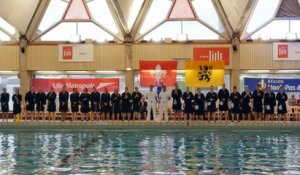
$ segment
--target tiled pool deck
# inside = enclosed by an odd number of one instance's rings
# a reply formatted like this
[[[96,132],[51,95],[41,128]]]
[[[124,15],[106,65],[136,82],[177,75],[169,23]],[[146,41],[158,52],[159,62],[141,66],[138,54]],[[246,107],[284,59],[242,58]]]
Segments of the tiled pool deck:
[[[287,121],[289,122],[281,121],[251,121],[231,122],[219,121],[213,122],[201,121],[183,122],[185,121],[169,122],[157,122],[135,121],[119,121],[83,122],[49,122],[47,121],[43,122],[41,121],[37,122],[24,121],[20,122],[0,122],[0,130],[45,130],[78,130],[76,129],[85,130],[176,130],[180,129],[187,130],[198,130],[221,129],[226,129],[249,130],[300,130],[300,121]]]

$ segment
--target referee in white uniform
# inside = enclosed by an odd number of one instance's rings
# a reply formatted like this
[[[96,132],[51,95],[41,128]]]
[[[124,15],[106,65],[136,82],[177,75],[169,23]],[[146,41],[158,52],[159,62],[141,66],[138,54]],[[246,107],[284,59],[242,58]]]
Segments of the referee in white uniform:
[[[151,115],[151,109],[153,113],[153,119],[155,122],[156,118],[156,106],[157,94],[154,90],[153,92],[153,85],[150,85],[150,91],[147,92],[145,98],[146,96],[146,100],[148,104],[147,109],[147,121],[150,121]]]
[[[159,115],[158,121],[162,120],[163,119],[167,121],[168,121],[169,118],[168,113],[168,102],[171,98],[171,94],[166,91],[166,86],[163,86],[163,91],[164,92],[160,93],[159,98],[159,111],[160,117]]]

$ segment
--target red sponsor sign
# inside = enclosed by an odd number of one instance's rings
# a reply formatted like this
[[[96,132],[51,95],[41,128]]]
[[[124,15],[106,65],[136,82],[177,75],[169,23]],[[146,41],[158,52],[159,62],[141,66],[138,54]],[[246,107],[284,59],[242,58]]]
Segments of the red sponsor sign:
[[[63,46],[63,60],[72,60],[73,56],[72,46]]]
[[[73,88],[77,88],[79,92],[81,92],[83,88],[87,87],[89,92],[91,92],[94,85],[97,88],[98,92],[103,92],[105,87],[106,88],[107,88],[109,92],[113,92],[114,88],[119,88],[119,78],[98,78],[92,79],[93,78],[89,79],[32,79],[32,85],[34,90],[36,91],[40,89],[46,92],[48,92],[51,86],[54,87],[55,92],[60,92],[62,89],[63,85],[66,85],[67,89],[67,91],[71,92]]]
[[[209,48],[194,48],[193,51],[193,60],[196,61],[224,61],[225,65],[230,65],[230,51],[229,47],[213,47]]]
[[[278,47],[278,58],[283,59],[287,59],[288,57],[288,45],[286,44],[279,44]]]
[[[174,86],[174,85],[176,81],[176,77],[177,61],[140,61],[140,80],[141,86],[147,86],[154,85],[154,86],[161,83],[166,86]]]

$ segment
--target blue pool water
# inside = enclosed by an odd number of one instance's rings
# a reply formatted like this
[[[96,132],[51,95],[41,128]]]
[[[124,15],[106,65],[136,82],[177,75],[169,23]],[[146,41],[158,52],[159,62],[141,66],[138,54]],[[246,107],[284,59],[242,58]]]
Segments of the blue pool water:
[[[53,132],[37,131],[32,131],[0,132],[0,174],[85,174],[252,174],[300,174],[300,133],[296,131],[220,131],[213,130],[209,131],[75,131],[57,131]]]

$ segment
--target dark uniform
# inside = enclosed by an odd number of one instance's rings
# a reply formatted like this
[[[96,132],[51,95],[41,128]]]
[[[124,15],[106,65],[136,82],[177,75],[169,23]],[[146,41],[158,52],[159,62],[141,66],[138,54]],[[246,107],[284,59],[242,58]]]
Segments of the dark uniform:
[[[81,103],[81,112],[84,113],[89,113],[90,111],[89,105],[90,99],[90,94],[86,93],[81,93],[80,97]]]
[[[171,94],[173,99],[173,103],[172,107],[174,111],[180,111],[181,109],[181,105],[182,105],[181,103],[182,91],[179,89],[176,90],[175,88],[173,91],[172,89],[172,94]]]
[[[184,107],[184,113],[189,114],[193,112],[193,108],[192,101],[194,100],[194,96],[192,92],[184,92],[182,98],[184,101],[185,106]]]
[[[70,96],[71,106],[71,112],[79,112],[79,107],[80,97],[78,92],[74,93],[73,92]]]
[[[232,92],[230,95],[229,99],[230,99],[232,103],[231,102],[232,107],[230,111],[231,111],[231,113],[235,114],[239,114],[240,112],[240,106],[241,96],[239,92]]]
[[[228,89],[224,88],[226,89],[221,88],[223,89],[220,89],[218,93],[219,103],[219,110],[222,111],[228,111],[228,103],[229,93]]]
[[[44,110],[44,105],[46,105],[46,94],[43,92],[38,92],[36,95],[36,110],[39,112],[44,112],[45,108]]]
[[[22,95],[20,94],[15,94],[12,96],[13,106],[13,114],[20,114],[21,112],[21,107]]]
[[[265,114],[274,114],[274,108],[276,105],[276,101],[275,94],[273,92],[269,93],[267,93],[269,92],[265,93],[264,98]]]
[[[48,100],[47,111],[50,112],[55,112],[56,110],[56,103],[55,101],[57,96],[55,92],[49,92],[47,95],[47,102]]]
[[[36,93],[34,92],[28,91],[30,92],[27,92],[25,96],[26,106],[26,110],[29,111],[34,111],[35,109],[35,103]]]
[[[242,113],[245,114],[249,114],[251,112],[250,101],[252,97],[252,95],[250,91],[248,95],[245,91],[242,93],[241,100],[242,102],[241,103]]]
[[[134,91],[132,94],[133,108],[133,112],[140,112],[139,105],[139,103],[142,97],[142,94],[139,92]]]
[[[91,92],[90,95],[91,107],[91,111],[94,112],[100,112],[100,99],[101,97],[99,92]]]
[[[141,115],[141,119],[145,119],[146,116],[145,115],[147,112],[147,102],[145,101],[141,101],[138,103],[139,107],[140,111],[139,111]]]
[[[131,104],[130,106],[131,100],[131,94],[128,92],[123,92],[122,95],[122,112],[125,113],[130,113],[131,111]]]
[[[264,96],[264,92],[261,90],[255,90],[253,93],[254,105],[253,103],[254,109],[253,108],[254,112],[261,113],[263,110],[263,105],[262,101]]]
[[[59,94],[59,111],[62,112],[68,112],[68,104],[69,98],[69,94],[66,90],[65,92],[61,91]]]
[[[1,106],[2,112],[8,112],[9,110],[9,98],[10,98],[8,93],[1,93]]]
[[[112,113],[116,114],[121,112],[120,109],[120,104],[121,98],[120,94],[116,94],[114,92],[111,96],[112,111]]]
[[[281,114],[282,115],[287,113],[286,101],[288,100],[287,94],[285,92],[281,93],[279,92],[278,94],[277,92],[276,99],[278,101],[278,105],[277,109],[278,107],[277,111],[278,109],[278,114]]]
[[[216,106],[216,102],[218,98],[217,94],[214,92],[208,92],[206,96],[207,106],[207,111],[210,112],[215,112],[217,111]]]
[[[102,112],[107,113],[111,112],[110,111],[110,93],[102,93],[101,98],[101,108]]]
[[[200,94],[196,93],[194,99],[195,111],[195,115],[204,115],[205,113],[205,97],[203,93]]]

